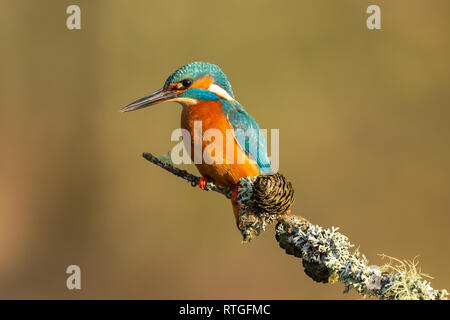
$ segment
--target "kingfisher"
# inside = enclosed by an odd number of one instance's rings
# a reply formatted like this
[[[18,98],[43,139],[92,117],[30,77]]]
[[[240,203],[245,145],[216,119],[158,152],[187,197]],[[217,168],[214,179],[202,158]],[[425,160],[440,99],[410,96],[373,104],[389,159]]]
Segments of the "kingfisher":
[[[205,189],[208,182],[212,180],[215,184],[230,188],[232,192],[232,204],[236,221],[241,207],[237,202],[237,195],[240,179],[246,177],[252,178],[259,175],[272,173],[265,139],[257,123],[236,99],[226,76],[219,66],[206,62],[192,62],[181,67],[168,77],[162,88],[131,103],[120,110],[124,112],[133,111],[167,101],[177,102],[182,105],[181,120],[181,128],[189,132],[190,140],[182,139],[187,151],[194,150],[196,144],[201,145],[202,155],[209,144],[207,139],[201,138],[206,131],[210,129],[218,130],[223,136],[223,152],[215,152],[215,161],[195,161],[193,152],[188,152],[202,176],[199,183],[200,188]],[[201,135],[196,134],[196,124],[200,122]],[[229,151],[231,147],[233,157],[230,162]]]

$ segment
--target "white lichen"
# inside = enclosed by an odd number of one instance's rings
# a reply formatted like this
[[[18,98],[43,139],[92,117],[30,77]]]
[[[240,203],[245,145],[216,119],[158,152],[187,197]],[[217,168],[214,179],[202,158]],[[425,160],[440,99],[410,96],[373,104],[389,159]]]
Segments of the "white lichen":
[[[389,257],[389,262],[381,267],[369,265],[366,257],[357,251],[349,252],[353,246],[349,241],[347,237],[338,232],[336,228],[326,229],[294,216],[279,220],[276,230],[277,238],[281,247],[285,249],[287,253],[303,259],[306,273],[314,275],[315,270],[323,271],[320,267],[325,267],[328,271],[328,276],[345,283],[345,293],[352,289],[365,296],[375,296],[381,299],[424,300],[438,300],[447,299],[448,294],[446,290],[434,290],[428,281],[422,279],[426,274],[421,273],[415,258],[412,262],[402,261]],[[313,267],[316,269],[306,270]]]

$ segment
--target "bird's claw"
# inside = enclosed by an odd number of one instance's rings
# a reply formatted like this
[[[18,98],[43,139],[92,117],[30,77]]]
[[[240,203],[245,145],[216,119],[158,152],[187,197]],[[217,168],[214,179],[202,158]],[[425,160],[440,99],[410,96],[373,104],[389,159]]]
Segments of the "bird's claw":
[[[232,196],[231,198],[233,203],[237,203],[238,194],[238,190],[236,187],[236,189],[232,191]]]
[[[200,178],[198,184],[199,188],[203,190],[208,190],[207,187],[208,182],[209,182],[208,178],[203,176],[203,177]]]

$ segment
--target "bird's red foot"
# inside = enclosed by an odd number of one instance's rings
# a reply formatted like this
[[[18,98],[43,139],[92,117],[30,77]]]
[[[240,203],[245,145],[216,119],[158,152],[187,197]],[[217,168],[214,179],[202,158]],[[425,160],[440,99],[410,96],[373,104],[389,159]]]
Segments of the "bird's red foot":
[[[207,190],[206,187],[208,182],[208,178],[203,176],[199,179],[198,186],[203,190]]]
[[[237,187],[234,191],[233,189],[232,196],[232,200],[234,204],[235,202],[236,204],[238,195],[238,191]]]

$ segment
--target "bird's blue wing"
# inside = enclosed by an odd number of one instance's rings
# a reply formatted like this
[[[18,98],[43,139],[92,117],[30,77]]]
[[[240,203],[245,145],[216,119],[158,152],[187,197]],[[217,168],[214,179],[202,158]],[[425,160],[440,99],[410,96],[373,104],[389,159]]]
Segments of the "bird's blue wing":
[[[256,162],[261,173],[271,173],[271,167],[267,152],[267,147],[265,139],[257,123],[244,109],[238,102],[231,102],[227,100],[221,99],[223,112],[234,130],[234,134],[238,143],[245,152],[248,157]]]

